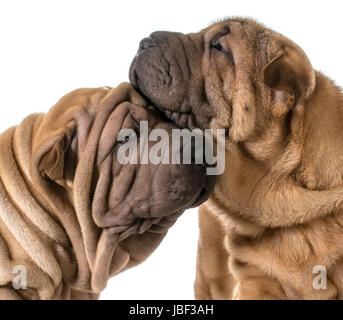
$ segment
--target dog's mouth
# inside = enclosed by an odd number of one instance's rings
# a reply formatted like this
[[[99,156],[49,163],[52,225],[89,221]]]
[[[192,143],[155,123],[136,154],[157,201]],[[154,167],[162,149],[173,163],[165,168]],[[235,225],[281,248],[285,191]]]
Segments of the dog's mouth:
[[[190,112],[182,112],[165,109],[165,108],[151,102],[148,96],[144,94],[143,90],[141,90],[139,86],[137,87],[133,84],[136,90],[147,100],[149,104],[154,106],[155,107],[161,112],[162,112],[165,117],[176,125],[178,128],[183,129],[187,129],[191,130],[195,129],[200,127],[196,124],[196,120],[194,115]]]
[[[179,112],[168,110],[163,110],[164,113],[168,119],[175,123],[178,127],[182,129],[186,128],[190,130],[192,130],[199,127],[195,125],[195,119],[193,114],[189,112]]]

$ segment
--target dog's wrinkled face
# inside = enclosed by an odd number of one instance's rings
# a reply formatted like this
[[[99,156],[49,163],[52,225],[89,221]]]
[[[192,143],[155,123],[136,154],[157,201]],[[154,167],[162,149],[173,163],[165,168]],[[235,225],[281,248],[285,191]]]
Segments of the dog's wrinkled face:
[[[167,32],[155,32],[141,41],[138,52],[132,63],[130,70],[130,82],[155,105],[164,111],[167,116],[180,126],[185,127],[197,126],[203,128],[226,128],[232,141],[242,141],[257,132],[261,123],[266,123],[270,117],[279,117],[291,110],[298,101],[308,97],[314,87],[314,72],[309,61],[300,48],[284,37],[249,19],[231,18],[214,24],[198,33],[186,34]]]
[[[91,179],[91,192],[88,196],[91,200],[93,219],[99,227],[106,228],[121,225],[129,226],[135,224],[140,219],[150,219],[168,217],[181,214],[186,209],[197,206],[206,201],[213,189],[216,177],[206,175],[206,165],[195,164],[193,159],[190,164],[183,163],[175,164],[172,160],[173,152],[181,152],[182,144],[176,151],[172,141],[172,130],[176,126],[155,108],[146,106],[144,101],[133,89],[129,84],[123,84],[120,89],[113,89],[108,95],[115,97],[123,92],[130,91],[137,101],[133,103],[125,101],[117,105],[110,103],[98,106],[90,104],[87,108],[82,109],[72,108],[74,101],[66,103],[59,103],[51,110],[42,130],[47,137],[41,147],[41,151],[37,153],[37,160],[39,171],[50,180],[54,181],[66,188],[70,198],[75,200],[75,194],[84,192],[75,187],[78,183]],[[141,135],[141,123],[146,123],[145,139],[153,130],[162,129],[169,140],[168,161],[155,163],[151,161],[151,151],[161,140],[142,139]],[[134,157],[123,159],[123,155],[130,153],[128,144],[132,147]],[[142,143],[146,145],[146,163],[144,159]],[[81,90],[78,96],[79,101],[83,99]],[[123,154],[118,155],[121,149]],[[124,135],[119,139],[120,134]]]

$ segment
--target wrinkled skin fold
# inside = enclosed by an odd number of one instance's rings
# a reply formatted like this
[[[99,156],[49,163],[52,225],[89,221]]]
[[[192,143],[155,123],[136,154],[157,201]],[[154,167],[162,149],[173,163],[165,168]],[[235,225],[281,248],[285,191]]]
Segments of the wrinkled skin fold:
[[[148,121],[150,131],[155,128],[162,128],[170,132],[175,126],[166,120],[155,110],[126,82],[116,88],[78,89],[66,95],[46,114],[34,114],[26,118],[19,126],[11,128],[0,136],[0,299],[97,299],[110,277],[145,260],[162,241],[168,230],[185,210],[206,200],[214,187],[214,178],[206,177],[206,167],[197,165],[147,164],[119,164],[117,152],[120,145],[116,138],[121,129],[137,129],[140,121]],[[20,264],[27,270],[27,289],[13,289],[14,275],[12,269]],[[155,143],[149,143],[149,149]]]

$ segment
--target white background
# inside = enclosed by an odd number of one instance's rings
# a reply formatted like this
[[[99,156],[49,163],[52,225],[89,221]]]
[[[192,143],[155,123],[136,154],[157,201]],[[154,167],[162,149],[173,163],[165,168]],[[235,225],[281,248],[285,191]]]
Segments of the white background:
[[[342,1],[299,1],[269,1],[227,0],[223,1],[209,0],[129,1],[125,0],[109,1],[70,1],[19,1],[0,1],[0,131],[4,130],[10,126],[17,124],[29,113],[47,111],[63,94],[80,87],[116,86],[123,81],[128,81],[128,68],[137,49],[139,40],[157,30],[166,30],[184,32],[196,32],[217,19],[226,16],[237,15],[253,17],[298,43],[307,53],[315,68],[324,72],[339,84],[343,84],[343,40]],[[106,289],[101,296],[102,299],[193,299],[193,288],[198,230],[196,209],[185,213],[171,230],[162,244],[146,262],[111,279]]]

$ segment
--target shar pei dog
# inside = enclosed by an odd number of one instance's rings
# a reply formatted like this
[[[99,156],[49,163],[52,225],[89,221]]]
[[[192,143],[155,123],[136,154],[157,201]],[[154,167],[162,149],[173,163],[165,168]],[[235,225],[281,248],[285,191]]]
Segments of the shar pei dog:
[[[294,42],[250,19],[240,18],[227,18],[213,24],[197,33],[185,34],[170,32],[155,32],[141,41],[138,52],[130,69],[130,82],[168,117],[177,123],[191,118],[198,128],[222,128],[226,130],[225,156],[225,172],[218,177],[214,191],[207,202],[199,208],[200,230],[195,287],[195,296],[199,299],[343,299],[343,93],[328,77],[313,69],[308,56]]]
[[[145,260],[159,244],[176,220],[185,209],[198,205],[207,199],[214,186],[214,178],[206,175],[205,166],[193,164],[159,164],[132,162],[120,164],[117,154],[120,146],[136,140],[139,147],[141,141],[137,133],[117,139],[122,129],[137,131],[141,121],[147,121],[149,133],[156,128],[162,128],[169,133],[175,125],[148,106],[146,101],[126,82],[115,88],[78,89],[66,95],[47,114],[31,114],[20,125],[11,128],[0,136],[0,299],[97,299],[110,277]],[[148,141],[148,150],[158,142]]]

